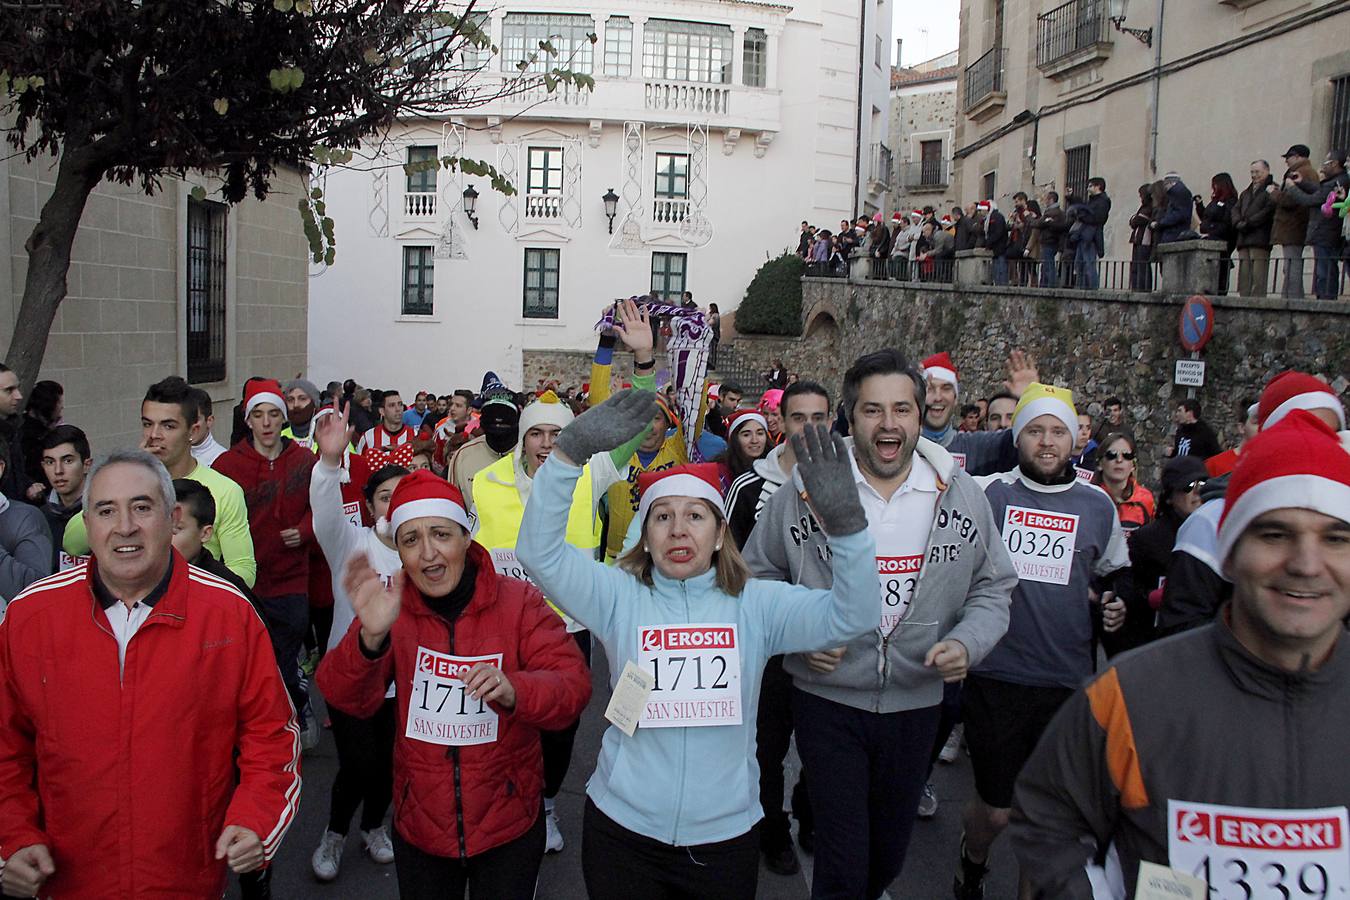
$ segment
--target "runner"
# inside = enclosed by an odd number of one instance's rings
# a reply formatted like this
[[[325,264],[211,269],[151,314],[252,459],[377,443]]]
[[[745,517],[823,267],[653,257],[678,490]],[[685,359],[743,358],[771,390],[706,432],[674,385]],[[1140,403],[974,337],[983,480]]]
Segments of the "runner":
[[[957,370],[948,353],[942,352],[926,358],[921,365],[926,384],[922,436],[946,449],[959,467],[974,475],[986,475],[1002,471],[1016,465],[1016,452],[1008,431],[964,432],[954,427],[959,405],[959,386]],[[1007,362],[1009,380],[1004,384],[1013,396],[1020,396],[1024,388],[1038,378],[1034,361],[1021,351],[1013,351]]]
[[[960,681],[971,663],[981,661],[1007,629],[1009,596],[1016,581],[1006,554],[993,536],[998,528],[980,489],[939,445],[919,437],[925,379],[898,351],[888,349],[859,358],[844,376],[843,405],[852,436],[850,491],[866,512],[868,530],[876,545],[875,561],[863,563],[883,606],[868,630],[845,645],[819,642],[816,652],[786,657],[783,668],[793,677],[793,719],[815,824],[813,898],[877,898],[901,872],[938,727],[944,681]],[[746,559],[754,575],[819,588],[831,584],[831,556],[838,552],[799,497],[800,481],[794,474],[793,489],[774,493],[746,543]]]
[[[1346,801],[1350,796],[1350,770],[1344,765],[1342,736],[1350,729],[1350,654],[1345,653],[1345,618],[1350,612],[1350,459],[1329,426],[1300,409],[1247,443],[1228,487],[1229,504],[1219,527],[1218,552],[1235,591],[1214,623],[1123,657],[1085,689],[1076,691],[1054,720],[1018,782],[1012,828],[1013,845],[1037,899],[1090,900],[1105,877],[1093,864],[1110,850],[1124,877],[1119,896],[1134,898],[1138,884],[1164,882],[1151,896],[1183,896],[1164,889],[1174,876],[1141,874],[1141,862],[1155,863],[1206,882],[1195,896],[1275,898],[1343,896],[1350,887]]]
[[[849,639],[875,622],[881,609],[866,561],[875,554],[849,473],[845,445],[820,427],[796,439],[797,471],[823,526],[833,535],[836,580],[833,593],[753,580],[726,532],[725,514],[714,466],[690,466],[644,476],[640,484],[641,543],[623,556],[616,571],[563,544],[565,513],[581,470],[574,464],[629,440],[649,423],[656,409],[652,393],[629,390],[580,417],[561,433],[553,454],[540,470],[517,548],[521,560],[562,607],[599,637],[611,662],[611,686],[645,684],[636,701],[611,714],[628,725],[606,730],[597,768],[588,785],[583,844],[583,871],[591,900],[631,900],[638,897],[753,899],[758,877],[760,807],[755,796],[754,719],[762,670],[767,656]]]
[[[984,895],[983,881],[990,849],[1007,824],[1015,779],[1055,712],[1095,669],[1098,621],[1106,632],[1117,631],[1123,622],[1125,605],[1114,590],[1116,581],[1128,574],[1127,548],[1114,505],[1104,490],[1078,480],[1070,462],[1078,422],[1070,390],[1033,382],[1021,396],[1011,428],[1021,460],[1016,470],[980,479],[1018,576],[1007,634],[983,662],[973,668],[962,689],[962,710],[977,795],[967,806],[954,891],[958,900],[980,900]],[[1030,872],[1022,870],[1023,886]]]
[[[394,845],[399,892],[404,900],[471,896],[499,900],[532,900],[544,845],[540,729],[561,729],[580,714],[590,696],[589,675],[577,647],[537,590],[525,582],[496,575],[488,552],[469,538],[470,521],[458,490],[425,469],[405,476],[391,495],[387,517],[403,566],[387,586],[365,554],[355,554],[347,564],[343,585],[358,618],[319,666],[318,683],[330,705],[355,718],[375,715],[384,703],[390,682],[408,686],[396,695],[394,774]]]

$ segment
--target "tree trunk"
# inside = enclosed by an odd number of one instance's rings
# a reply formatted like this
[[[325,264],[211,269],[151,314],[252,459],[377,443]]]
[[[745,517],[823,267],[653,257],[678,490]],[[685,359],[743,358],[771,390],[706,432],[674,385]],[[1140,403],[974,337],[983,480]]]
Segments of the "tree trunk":
[[[88,147],[62,153],[53,194],[43,207],[39,220],[25,244],[28,260],[24,292],[6,362],[17,374],[24,394],[28,395],[38,377],[55,314],[67,294],[67,279],[73,244],[89,195],[102,179],[102,169],[91,161],[91,154]]]

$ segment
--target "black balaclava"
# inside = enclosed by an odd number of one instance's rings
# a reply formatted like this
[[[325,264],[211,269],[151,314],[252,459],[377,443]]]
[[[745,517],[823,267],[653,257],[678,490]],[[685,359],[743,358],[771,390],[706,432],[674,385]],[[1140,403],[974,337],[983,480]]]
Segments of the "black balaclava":
[[[494,400],[484,404],[480,414],[480,424],[487,444],[495,453],[504,454],[508,452],[517,444],[519,437],[519,410],[509,401]]]

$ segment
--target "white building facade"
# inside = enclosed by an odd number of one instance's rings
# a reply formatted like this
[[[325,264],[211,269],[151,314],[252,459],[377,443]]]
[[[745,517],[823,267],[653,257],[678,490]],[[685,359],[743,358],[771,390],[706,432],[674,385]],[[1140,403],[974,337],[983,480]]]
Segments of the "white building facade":
[[[483,24],[501,55],[488,58],[479,80],[511,79],[518,60],[547,39],[572,69],[595,77],[593,93],[565,86],[513,96],[440,119],[407,120],[392,132],[373,171],[337,170],[325,179],[327,211],[337,222],[337,261],[310,281],[309,374],[318,383],[351,377],[366,385],[403,390],[477,388],[486,369],[495,371],[512,387],[520,388],[525,353],[593,348],[595,320],[612,300],[655,290],[674,301],[687,289],[698,304],[732,311],[764,259],[795,248],[802,219],[835,230],[840,219],[882,209],[888,180],[868,177],[886,146],[891,0],[860,0],[850,8],[815,0],[789,5],[737,0],[650,0],[606,6],[542,0],[516,10],[508,3],[493,10]],[[448,155],[492,162],[517,188],[512,196],[493,191],[486,179],[444,169],[405,174],[403,164]]]

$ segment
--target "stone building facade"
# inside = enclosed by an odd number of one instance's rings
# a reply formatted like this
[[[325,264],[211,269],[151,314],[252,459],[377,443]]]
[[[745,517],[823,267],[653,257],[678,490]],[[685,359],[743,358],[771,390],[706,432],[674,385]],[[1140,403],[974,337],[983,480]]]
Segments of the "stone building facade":
[[[170,374],[189,376],[216,400],[217,438],[228,440],[232,406],[238,402],[243,381],[254,374],[286,379],[307,370],[307,244],[295,203],[307,188],[300,172],[282,171],[276,176],[273,197],[264,203],[251,198],[232,208],[209,200],[219,183],[204,175],[165,179],[162,191],[150,197],[133,187],[102,183],[89,198],[73,249],[67,295],[52,326],[39,378],[58,381],[65,387],[65,420],[86,430],[96,453],[140,442],[140,401],[148,385]],[[24,245],[52,188],[55,166],[45,158],[30,164],[11,156],[0,160],[0,323],[0,358],[9,346],[23,291],[27,262]],[[200,204],[190,196],[196,185],[207,190],[208,200]]]
[[[959,70],[954,64],[931,66],[925,64],[892,70],[889,142],[895,158],[895,173],[888,198],[887,215],[898,210],[902,214],[931,205],[938,209],[949,208],[955,202],[951,181],[951,162],[957,106],[956,96]],[[935,62],[947,62],[941,56]]]

